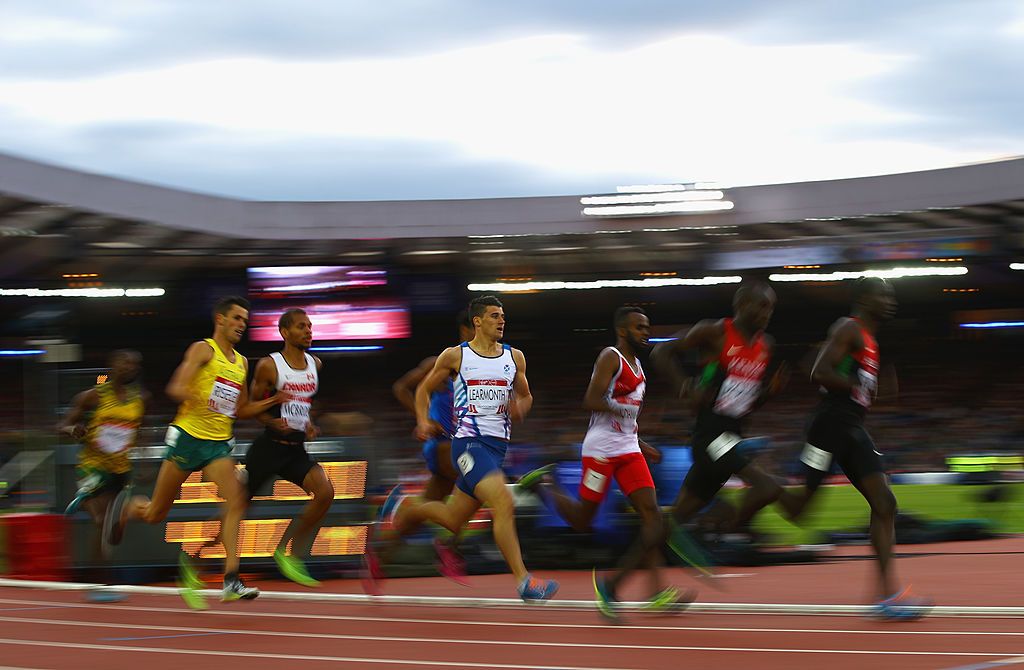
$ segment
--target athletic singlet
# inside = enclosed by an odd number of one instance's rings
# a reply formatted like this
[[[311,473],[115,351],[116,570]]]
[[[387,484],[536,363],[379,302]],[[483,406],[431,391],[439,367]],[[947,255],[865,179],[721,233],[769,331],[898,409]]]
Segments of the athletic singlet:
[[[117,474],[129,472],[132,468],[128,458],[128,452],[136,443],[137,433],[143,417],[144,405],[139,388],[135,384],[124,387],[125,397],[123,401],[118,398],[113,384],[108,382],[95,387],[98,398],[96,407],[88,423],[79,458],[81,466]]]
[[[268,412],[271,416],[284,418],[293,432],[285,435],[267,428],[265,432],[273,440],[299,444],[304,444],[306,437],[306,429],[309,423],[310,411],[312,399],[318,391],[318,372],[315,359],[309,353],[304,353],[306,368],[299,370],[291,367],[280,352],[269,354],[276,367],[277,373],[276,390],[288,393],[291,399],[281,404],[273,406]]]
[[[877,392],[879,365],[879,351],[877,341],[856,317],[850,317],[859,327],[864,347],[844,358],[836,369],[838,373],[855,383],[849,394],[843,393],[835,393],[822,389],[825,393],[824,402],[833,407],[850,410],[862,417],[870,407]]]
[[[456,423],[455,438],[488,436],[506,440],[510,439],[510,422],[508,404],[517,370],[509,344],[503,344],[501,354],[495,357],[485,357],[475,352],[465,341],[461,345],[462,359],[458,375],[454,383],[454,399]]]
[[[434,391],[430,397],[429,418],[439,424],[443,429],[445,438],[449,440],[455,430],[454,407],[454,385],[452,380],[448,379],[441,390]]]
[[[638,433],[638,417],[643,403],[646,386],[646,379],[639,360],[634,359],[636,371],[616,348],[610,347],[619,357],[619,369],[613,377],[604,396],[608,403],[616,412],[596,411],[592,413],[588,430],[583,440],[582,455],[586,457],[612,457],[640,451]]]
[[[247,364],[245,357],[235,350],[235,362],[230,362],[211,337],[203,341],[213,349],[213,358],[199,369],[190,384],[188,399],[180,405],[178,412],[172,423],[194,438],[221,441],[232,439],[234,422],[239,398],[246,380]]]
[[[734,325],[733,319],[723,319],[724,329],[724,345],[717,358],[706,365],[700,384],[717,386],[717,392],[711,407],[702,409],[698,418],[698,425],[710,419],[723,418],[731,423],[737,423],[752,411],[761,393],[764,375],[770,358],[769,348],[762,333],[758,334],[748,343]]]

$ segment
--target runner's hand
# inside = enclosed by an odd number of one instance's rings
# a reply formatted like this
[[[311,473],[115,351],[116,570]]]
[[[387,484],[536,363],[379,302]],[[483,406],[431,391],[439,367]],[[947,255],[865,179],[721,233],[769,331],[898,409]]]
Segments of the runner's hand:
[[[444,432],[440,424],[433,420],[429,420],[425,422],[418,422],[414,434],[418,440],[425,441],[429,440],[440,435]]]
[[[308,422],[305,431],[306,435],[306,439],[311,441],[317,438],[321,433],[320,429],[316,425],[311,422]]]
[[[285,435],[292,432],[291,428],[288,424],[286,419],[278,417],[271,420],[265,424],[268,428],[275,432]]]
[[[639,444],[641,452],[646,459],[655,464],[660,463],[662,459],[661,452],[656,448],[642,440],[639,440]]]

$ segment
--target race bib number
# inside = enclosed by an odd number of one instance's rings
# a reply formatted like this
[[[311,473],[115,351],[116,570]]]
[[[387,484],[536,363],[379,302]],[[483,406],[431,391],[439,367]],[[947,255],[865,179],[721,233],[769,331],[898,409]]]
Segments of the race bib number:
[[[136,430],[134,426],[117,424],[101,424],[97,430],[95,438],[95,445],[100,451],[110,454],[117,453],[127,450],[133,443]]]
[[[467,399],[469,404],[470,412],[475,415],[492,415],[503,414],[507,412],[509,388],[506,381],[500,380],[470,380],[467,384]]]
[[[873,400],[877,393],[877,375],[868,370],[862,368],[858,370],[858,384],[852,390],[852,398],[858,404],[866,408],[870,407]]]
[[[607,485],[607,476],[601,473],[596,472],[588,468],[583,477],[583,486],[588,489],[597,493],[602,493]]]
[[[718,414],[733,418],[738,418],[748,414],[751,410],[760,393],[761,387],[760,381],[746,379],[731,376],[726,378],[723,382],[714,406],[714,411]]]
[[[731,450],[743,440],[738,435],[728,432],[724,432],[709,444],[706,450],[712,461],[717,461]]]
[[[475,462],[471,454],[467,450],[457,458],[457,464],[459,469],[464,476],[468,475],[472,470],[475,464]]]
[[[311,404],[309,400],[305,399],[294,399],[286,402],[281,405],[281,417],[285,419],[289,427],[297,431],[305,431],[308,424]]]
[[[214,382],[208,400],[208,409],[212,412],[233,418],[236,416],[236,412],[238,401],[241,391],[241,385],[237,383],[222,377],[217,377]]]

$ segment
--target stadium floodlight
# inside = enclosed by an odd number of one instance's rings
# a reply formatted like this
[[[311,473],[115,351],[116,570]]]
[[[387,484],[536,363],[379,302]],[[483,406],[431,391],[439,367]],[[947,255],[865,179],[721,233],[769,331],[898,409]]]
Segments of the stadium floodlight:
[[[615,288],[652,288],[672,286],[705,286],[740,283],[743,279],[739,276],[706,276],[701,278],[682,278],[676,277],[633,279],[603,279],[588,281],[544,281],[476,283],[466,285],[468,290],[476,292],[531,292],[553,290],[589,290]]]
[[[0,356],[9,357],[18,357],[42,355],[46,353],[46,350],[32,349],[0,349]]]
[[[1024,271],[1024,263],[1011,263],[1009,267],[1011,268],[1009,269],[1020,271]]]
[[[617,205],[597,207],[587,207],[582,210],[583,215],[587,216],[608,217],[618,217],[677,214],[725,211],[733,209],[735,203],[725,200],[713,200],[711,201],[696,201],[667,203],[644,205]]]
[[[720,200],[724,198],[724,193],[718,189],[710,191],[692,191],[644,194],[609,195],[605,196],[592,196],[582,197],[580,203],[586,205],[604,205],[650,203],[671,202],[683,202]]]
[[[135,289],[113,288],[70,288],[60,289],[20,288],[6,289],[0,288],[0,297],[64,298],[80,298],[155,297],[163,296],[166,291],[162,288],[139,288]]]
[[[968,269],[963,266],[944,267],[940,266],[914,268],[910,267],[899,267],[888,269],[869,269],[858,271],[837,271],[829,273],[777,273],[769,275],[769,280],[775,282],[826,282],[842,280],[853,280],[865,277],[876,277],[886,279],[897,279],[909,277],[949,276],[968,275]]]
[[[995,321],[993,322],[959,323],[961,328],[984,329],[999,328],[1013,328],[1024,327],[1024,322]]]

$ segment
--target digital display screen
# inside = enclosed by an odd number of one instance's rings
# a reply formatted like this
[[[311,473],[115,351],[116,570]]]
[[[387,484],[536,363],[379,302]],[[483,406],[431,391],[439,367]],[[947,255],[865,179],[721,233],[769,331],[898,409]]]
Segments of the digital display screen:
[[[383,286],[387,286],[387,271],[378,267],[346,266],[294,266],[292,267],[254,267],[247,270],[250,296],[256,300],[286,298],[298,295],[321,295]]]
[[[409,309],[402,303],[390,299],[360,299],[329,301],[292,301],[282,308],[272,310],[257,306],[251,311],[248,332],[249,338],[254,341],[281,341],[281,336],[278,327],[278,321],[283,310],[294,307],[304,309],[312,323],[314,341],[363,340],[394,339],[411,337],[411,327]]]

